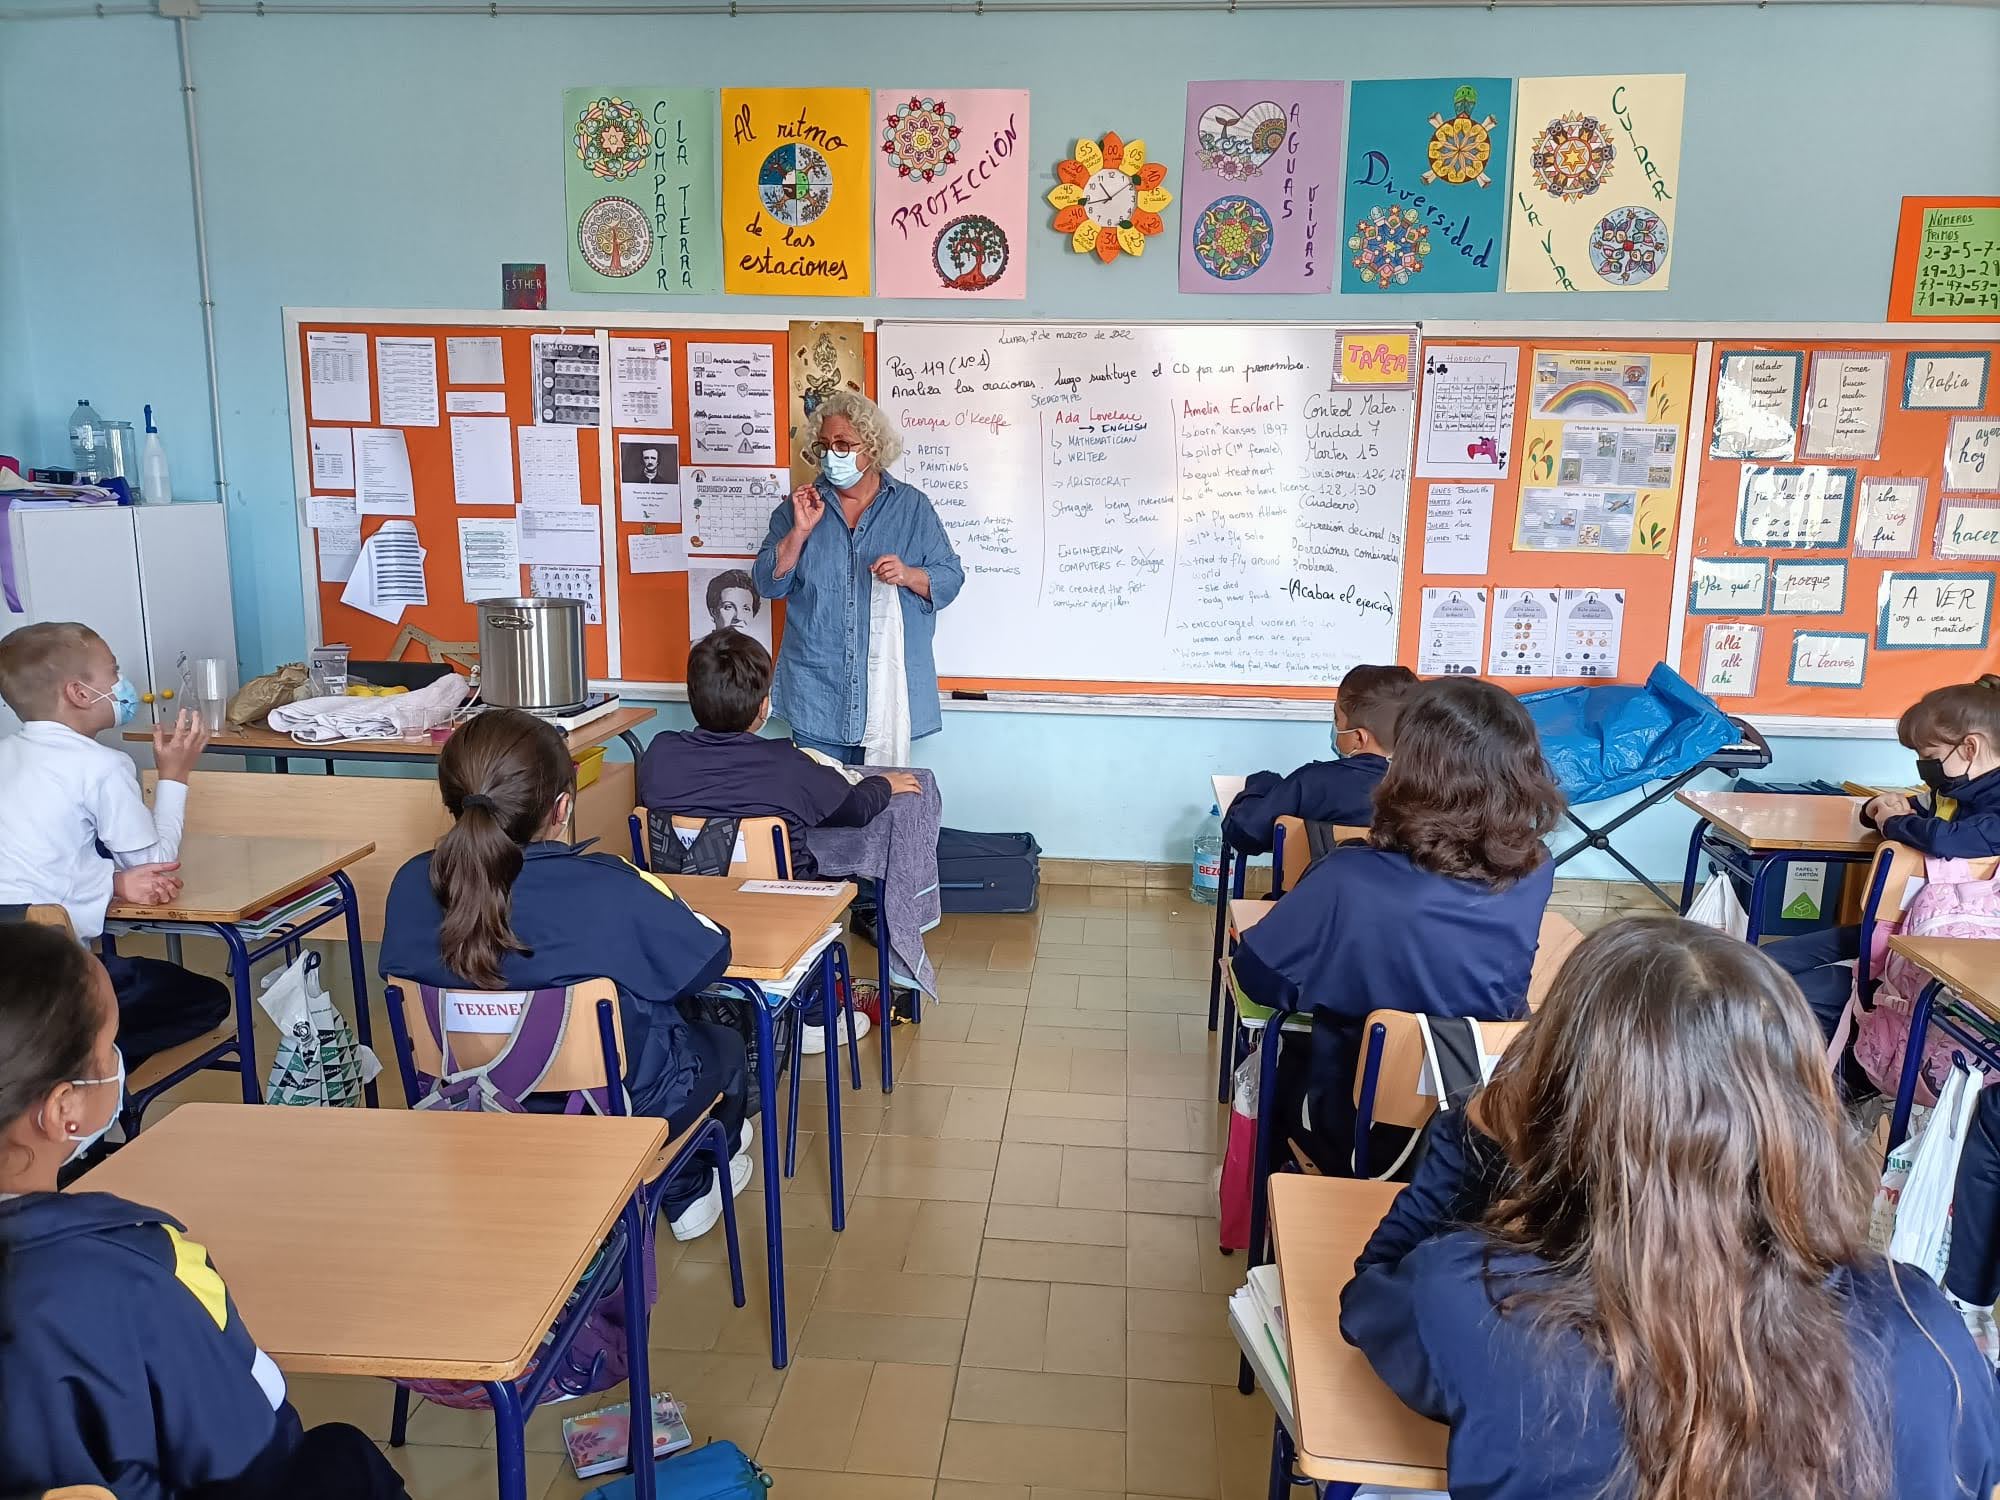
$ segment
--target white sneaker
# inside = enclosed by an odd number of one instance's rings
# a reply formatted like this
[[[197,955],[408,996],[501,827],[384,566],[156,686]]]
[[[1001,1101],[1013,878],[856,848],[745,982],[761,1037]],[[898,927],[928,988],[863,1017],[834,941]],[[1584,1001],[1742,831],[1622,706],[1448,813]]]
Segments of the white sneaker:
[[[754,1143],[755,1138],[753,1122],[746,1118],[742,1124],[739,1136],[739,1153],[747,1153]]]
[[[719,1177],[711,1170],[709,1190],[671,1221],[670,1228],[674,1238],[680,1241],[691,1241],[707,1233],[721,1219],[722,1201]],[[732,1161],[732,1179],[735,1174]]]
[[[730,1165],[732,1197],[740,1196],[753,1174],[754,1163],[746,1148],[732,1157]],[[718,1193],[718,1214],[720,1206]]]
[[[822,1054],[826,1049],[825,1028],[808,1024],[801,1027],[801,1052],[808,1056]],[[857,1011],[855,1015],[855,1035],[857,1040],[868,1035],[872,1028],[871,1020],[866,1014]],[[845,1017],[843,1013],[832,1024],[836,1037],[836,1047],[846,1041]]]

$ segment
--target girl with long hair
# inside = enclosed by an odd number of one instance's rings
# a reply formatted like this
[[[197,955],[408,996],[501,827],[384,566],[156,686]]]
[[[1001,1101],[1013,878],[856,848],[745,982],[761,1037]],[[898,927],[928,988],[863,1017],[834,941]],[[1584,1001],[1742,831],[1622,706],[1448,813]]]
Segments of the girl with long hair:
[[[490,708],[453,733],[438,760],[439,791],[454,821],[432,852],[413,857],[398,871],[389,891],[379,963],[382,977],[446,988],[520,991],[604,978],[618,985],[632,1111],[665,1118],[677,1133],[689,1127],[712,1102],[729,1135],[739,1140],[729,1190],[739,1193],[750,1175],[745,1048],[734,1030],[684,1019],[676,1003],[720,979],[729,962],[729,936],[693,912],[660,882],[613,855],[591,852],[565,838],[575,796],[575,768],[562,735],[551,724],[519,710]],[[720,1219],[722,1186],[714,1182],[671,1192],[665,1206],[676,1238],[695,1238]]]
[[[1450,676],[1424,683],[1408,695],[1394,726],[1395,755],[1375,792],[1369,842],[1328,851],[1238,944],[1232,969],[1247,1000],[1313,1015],[1309,1049],[1288,1048],[1281,1060],[1279,1119],[1327,1172],[1347,1172],[1353,1132],[1352,1084],[1365,1016],[1375,1008],[1496,1020],[1522,1015],[1541,921],[1554,881],[1544,840],[1563,803],[1546,767],[1534,725],[1513,695],[1483,680]]]
[[[1908,1500],[1988,1499],[2000,1477],[2000,1423],[1993,1380],[1950,1304],[1922,1274],[1890,1266],[1867,1247],[1874,1167],[1829,1078],[1821,1036],[1798,990],[1768,958],[1732,937],[1678,920],[1631,918],[1600,929],[1573,952],[1541,1007],[1470,1109],[1439,1117],[1449,1148],[1429,1159],[1364,1253],[1343,1299],[1342,1330],[1404,1402],[1450,1425],[1449,1486],[1454,1500]]]

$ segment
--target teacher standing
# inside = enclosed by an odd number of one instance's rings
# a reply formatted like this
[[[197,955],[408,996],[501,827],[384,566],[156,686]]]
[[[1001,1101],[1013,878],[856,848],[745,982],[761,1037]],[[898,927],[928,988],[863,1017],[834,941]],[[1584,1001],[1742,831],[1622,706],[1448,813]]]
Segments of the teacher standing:
[[[776,508],[752,572],[759,593],[788,603],[773,692],[774,708],[790,722],[796,742],[846,764],[905,765],[910,741],[941,729],[933,643],[935,613],[953,602],[963,583],[963,569],[927,495],[886,472],[902,451],[901,440],[880,408],[860,393],[840,391],[825,398],[809,415],[806,455],[819,465],[819,477]]]

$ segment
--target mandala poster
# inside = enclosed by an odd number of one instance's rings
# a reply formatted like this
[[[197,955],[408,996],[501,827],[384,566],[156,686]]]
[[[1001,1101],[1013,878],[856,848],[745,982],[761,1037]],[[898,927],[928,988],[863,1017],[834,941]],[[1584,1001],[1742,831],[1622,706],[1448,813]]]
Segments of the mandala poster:
[[[1515,105],[1506,291],[1648,291],[1668,288],[1679,185],[1684,75],[1521,78]]]
[[[1489,292],[1498,290],[1507,199],[1512,80],[1501,78],[1446,78],[1442,79],[1361,81],[1354,83],[1347,135],[1340,290],[1346,294],[1376,291]]]
[[[871,164],[879,137],[871,125],[871,95],[857,88],[736,88],[722,90],[722,211],[725,291],[733,294],[865,296],[870,290]]]
[[[884,297],[1020,299],[1026,294],[1029,157],[1029,95],[1025,89],[879,89],[875,95],[875,205],[876,293]]]
[[[1331,291],[1339,248],[1338,181],[1344,85],[1338,82],[1236,82],[1191,82],[1187,88],[1179,272],[1180,291],[1198,293],[1302,293]]]
[[[701,89],[589,88],[564,92],[565,180],[569,285],[575,291],[675,294],[714,293],[722,287],[715,166],[715,94]]]

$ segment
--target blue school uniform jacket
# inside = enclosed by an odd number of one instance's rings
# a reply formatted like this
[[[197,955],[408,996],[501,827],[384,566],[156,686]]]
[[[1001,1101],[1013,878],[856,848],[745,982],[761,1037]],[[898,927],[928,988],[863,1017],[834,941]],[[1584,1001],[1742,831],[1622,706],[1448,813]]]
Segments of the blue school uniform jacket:
[[[1940,858],[1981,859],[2000,854],[2000,768],[1968,782],[1947,800],[1931,793],[1916,801],[1925,810],[1882,820],[1879,831],[1886,838],[1912,847],[1925,854]]]
[[[819,872],[804,837],[805,829],[818,826],[860,827],[885,809],[892,794],[886,778],[872,775],[851,786],[842,773],[811,758],[788,739],[765,738],[749,732],[729,733],[700,730],[663,732],[655,736],[639,761],[637,791],[645,807],[683,816],[720,817],[781,816],[786,823],[793,876],[804,880]]]
[[[1265,770],[1248,778],[1245,789],[1230,806],[1224,821],[1224,834],[1234,849],[1253,855],[1271,852],[1277,818],[1292,815],[1312,822],[1364,826],[1373,820],[1373,792],[1388,770],[1388,760],[1381,755],[1365,754],[1331,760],[1310,762],[1285,777]]]
[[[1450,1426],[1447,1467],[1451,1500],[1594,1500],[1630,1492],[1611,1485],[1623,1453],[1623,1433],[1608,1367],[1574,1332],[1544,1330],[1528,1312],[1500,1315],[1495,1298],[1548,1272],[1540,1258],[1501,1249],[1477,1229],[1462,1229],[1421,1241],[1397,1259],[1362,1264],[1342,1296],[1342,1332],[1409,1407]],[[1936,1286],[1919,1272],[1878,1262],[1836,1273],[1851,1306],[1849,1323],[1863,1358],[1878,1370],[1888,1394],[1893,1500],[1946,1500],[1953,1496],[1987,1497],[2000,1481],[2000,1432],[1994,1381],[1959,1317]]]
[[[698,1084],[699,1064],[687,1044],[686,1024],[676,1002],[721,979],[731,957],[728,934],[708,924],[646,875],[617,857],[553,841],[527,845],[522,868],[512,888],[511,925],[529,951],[503,953],[500,969],[507,989],[526,990],[606,977],[618,985],[627,1067],[626,1082],[633,1112],[666,1118],[686,1104]],[[379,962],[380,975],[440,987],[471,988],[446,966],[439,947],[442,912],[430,886],[430,852],[413,857],[397,872],[388,895]]]
[[[38,1193],[0,1202],[0,1495],[37,1494],[59,1485],[99,1484],[125,1500],[201,1495],[202,1500],[278,1499],[281,1475],[303,1435],[299,1418],[286,1399],[283,1376],[254,1342],[204,1249],[163,1213],[102,1193]]]
[[[1334,849],[1312,867],[1242,939],[1235,951],[1232,971],[1251,1002],[1316,1014],[1306,1089],[1315,1132],[1352,1118],[1352,1088],[1365,1016],[1376,1008],[1495,1020],[1522,1017],[1542,916],[1554,886],[1550,861],[1503,890],[1422,870],[1401,853],[1351,845]]]

